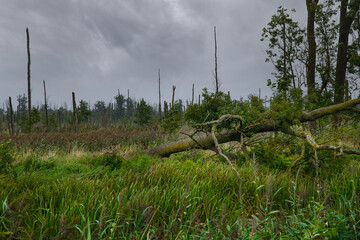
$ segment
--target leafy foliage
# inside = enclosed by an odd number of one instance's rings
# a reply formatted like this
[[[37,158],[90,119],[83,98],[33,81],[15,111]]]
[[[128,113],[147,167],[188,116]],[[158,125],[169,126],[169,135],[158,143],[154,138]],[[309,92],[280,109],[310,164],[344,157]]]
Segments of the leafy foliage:
[[[185,112],[184,117],[187,122],[191,124],[200,124],[211,121],[216,120],[224,114],[228,114],[233,113],[237,105],[236,101],[231,100],[230,96],[222,92],[214,93],[209,92],[205,87],[202,94],[203,99],[201,104],[194,104],[189,106]],[[209,130],[211,126],[197,126],[200,128]],[[218,127],[223,128],[226,126],[223,124]]]
[[[298,117],[302,114],[305,107],[305,101],[302,95],[302,89],[292,89],[286,93],[280,93],[274,96],[271,102],[270,109],[270,115],[275,119],[280,120],[284,127],[289,127],[294,124],[299,124]]]
[[[298,22],[294,21],[290,16],[286,9],[279,7],[276,15],[273,15],[267,27],[263,29],[261,41],[268,40],[269,44],[269,48],[266,52],[269,57],[265,60],[272,62],[276,70],[273,74],[275,77],[275,82],[269,80],[268,85],[280,93],[288,90],[291,88],[299,87],[299,84],[296,84],[296,69],[295,69],[297,62],[306,59],[302,55],[304,51],[302,48],[304,43],[305,35],[305,30],[300,27]]]
[[[173,134],[174,133],[180,128],[182,120],[183,115],[182,111],[182,107],[179,101],[177,101],[170,107],[172,108],[168,111],[167,112],[166,116],[162,119],[160,124],[162,128],[165,133]]]
[[[135,118],[135,122],[142,126],[145,125],[149,124],[150,121],[152,117],[152,107],[147,104],[144,99],[141,99],[141,100],[137,107],[137,111],[135,115],[136,119]]]
[[[79,107],[77,108],[78,118],[79,123],[84,122],[88,122],[91,114],[90,106],[89,105],[86,101],[82,100],[81,100],[79,104]]]

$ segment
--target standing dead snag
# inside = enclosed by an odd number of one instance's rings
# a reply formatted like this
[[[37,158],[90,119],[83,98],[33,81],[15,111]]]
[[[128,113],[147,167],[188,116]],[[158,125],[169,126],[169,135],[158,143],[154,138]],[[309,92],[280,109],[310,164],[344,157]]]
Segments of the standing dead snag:
[[[192,98],[191,105],[195,104],[194,103],[194,83],[192,86]]]
[[[10,120],[9,118],[10,122],[10,128],[11,126],[10,131],[11,129],[10,133],[13,137],[14,133],[14,117],[12,103],[11,97],[9,97],[9,102]]]
[[[172,86],[172,103],[171,107],[174,107],[175,98],[175,94],[176,86]]]
[[[218,72],[217,53],[217,45],[216,30],[216,26],[214,26],[214,34],[215,50],[215,82],[216,88],[215,93],[218,94],[219,90]]]
[[[158,71],[158,85],[159,99],[159,107],[158,105],[159,113],[160,118],[161,116],[162,111],[161,108],[161,96],[160,81],[160,68]]]
[[[45,110],[46,125],[46,129],[47,129],[49,124],[48,115],[47,102],[46,91],[45,80],[43,80],[44,94],[44,98],[45,106],[44,104]]]
[[[28,61],[27,70],[27,74],[28,92],[28,116],[29,122],[28,120],[29,127],[30,132],[31,130],[31,88],[30,71],[31,60],[30,51],[30,43],[29,32],[28,28],[26,28],[27,44],[27,53]]]
[[[75,94],[76,93],[72,92],[72,96],[73,108],[73,114],[74,128],[74,132],[77,133],[78,131],[78,123],[77,114],[76,107]]]

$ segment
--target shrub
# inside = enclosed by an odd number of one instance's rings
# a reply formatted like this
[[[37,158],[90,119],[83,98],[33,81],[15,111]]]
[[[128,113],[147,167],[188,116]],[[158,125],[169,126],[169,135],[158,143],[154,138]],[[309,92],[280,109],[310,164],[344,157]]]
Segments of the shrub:
[[[135,118],[136,116],[135,122],[142,126],[145,125],[149,124],[153,114],[152,111],[152,107],[147,104],[144,99],[141,99],[140,103],[138,104],[137,111],[135,115]]]
[[[222,92],[217,93],[212,93],[208,92],[204,87],[202,97],[203,95],[203,100],[201,104],[194,104],[189,106],[185,112],[184,117],[187,122],[191,124],[199,124],[215,120],[222,116],[224,114],[229,114],[233,113],[235,108],[236,108],[237,102],[231,99],[229,95]],[[210,130],[211,126],[206,126],[201,129]],[[227,127],[220,123],[219,128]],[[227,125],[228,127],[228,122]]]
[[[177,101],[176,101],[167,114],[167,116],[163,118],[161,122],[161,126],[163,130],[164,133],[174,134],[180,127],[182,119],[182,111],[180,103]]]
[[[124,159],[116,152],[118,151],[110,151],[106,152],[98,158],[94,159],[95,163],[95,166],[104,166],[109,167],[110,170],[113,170],[121,168]]]

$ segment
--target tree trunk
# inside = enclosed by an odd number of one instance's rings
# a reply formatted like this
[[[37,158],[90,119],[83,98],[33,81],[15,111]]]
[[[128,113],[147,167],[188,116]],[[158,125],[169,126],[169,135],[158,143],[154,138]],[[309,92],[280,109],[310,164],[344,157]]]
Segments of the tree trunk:
[[[172,86],[172,107],[174,107],[175,95],[176,86]]]
[[[307,91],[308,95],[313,94],[314,94],[315,90],[315,83],[316,61],[316,51],[315,30],[314,26],[315,24],[315,18],[316,8],[319,0],[306,0],[307,12],[308,12],[307,21],[307,39],[309,48],[308,51],[307,75]]]
[[[159,116],[161,117],[162,110],[161,105],[161,95],[160,80],[160,68],[158,71],[158,84],[159,98],[159,107],[158,105],[159,109]]]
[[[218,94],[219,90],[218,72],[217,53],[217,45],[216,30],[216,26],[214,26],[214,34],[215,50],[215,82],[216,88],[215,93]]]
[[[165,100],[164,102],[164,117],[167,118],[168,112],[168,104]]]
[[[163,157],[167,157],[174,153],[176,153],[192,149],[214,149],[215,144],[211,135],[209,133],[196,137],[178,141],[159,146],[146,150],[140,153]],[[242,132],[232,131],[223,132],[215,134],[219,144],[232,141],[240,141],[241,137],[241,133],[246,135],[250,135],[259,133],[279,131],[288,132],[289,130],[283,128],[284,123],[279,120],[269,119],[264,119],[261,124],[255,124],[240,130]],[[299,116],[298,120],[302,123],[316,120],[324,116],[336,114],[340,112],[350,110],[350,111],[355,109],[357,105],[360,105],[360,98],[358,98],[347,102],[317,109],[303,114]],[[134,153],[130,153],[123,155],[126,159],[140,152],[136,152]],[[355,151],[352,151],[356,154],[359,154]],[[351,153],[350,149],[347,153]]]
[[[315,95],[315,83],[316,61],[316,52],[315,29],[315,17],[318,0],[306,0],[307,12],[308,12],[307,23],[307,33],[308,49],[309,47],[308,54],[307,69],[306,73],[307,81],[307,94],[308,94],[310,98],[309,98],[311,105],[315,104],[314,93]],[[316,129],[316,122],[312,121],[308,124],[311,131],[313,133]],[[311,107],[310,110],[312,109]]]
[[[340,15],[340,22],[339,37],[337,58],[335,78],[335,82],[334,101],[336,103],[340,103],[344,101],[345,90],[346,80],[346,74],[348,58],[348,54],[349,36],[352,24],[357,14],[351,14],[352,11],[356,12],[359,11],[359,7],[360,5],[359,1],[355,1],[350,10],[348,11],[349,0],[341,0]]]
[[[191,105],[195,104],[194,103],[194,83],[192,86],[192,98]]]
[[[46,126],[46,131],[47,131],[49,123],[48,116],[47,102],[46,89],[45,80],[43,80],[44,94],[44,98],[45,106],[44,104],[45,110]]]
[[[14,134],[14,117],[12,104],[11,97],[9,97],[9,103],[10,119],[9,117],[10,123],[10,131],[11,129],[10,133],[12,137]]]
[[[72,96],[73,108],[73,116],[74,128],[74,132],[77,133],[78,131],[78,123],[77,114],[76,107],[75,94],[76,93],[72,92]]]
[[[6,112],[7,125],[9,133],[10,136],[11,134],[11,129],[10,120],[11,122],[10,117],[10,113],[9,106],[7,106],[7,114]]]
[[[29,32],[28,28],[26,28],[27,42],[27,55],[28,59],[27,70],[27,74],[28,92],[28,123],[29,131],[31,131],[31,87],[30,70],[31,61],[30,50],[30,43]]]
[[[58,124],[58,129],[60,132],[61,128],[61,115],[60,110],[57,110]]]

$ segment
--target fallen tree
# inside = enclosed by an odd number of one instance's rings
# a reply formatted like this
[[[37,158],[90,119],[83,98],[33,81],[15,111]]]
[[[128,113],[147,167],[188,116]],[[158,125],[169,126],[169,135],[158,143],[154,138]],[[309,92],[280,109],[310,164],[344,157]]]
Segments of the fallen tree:
[[[195,136],[198,132],[196,131],[192,134],[190,134],[188,139],[178,141],[166,144],[142,151],[141,153],[163,157],[168,157],[172,154],[193,149],[208,149],[213,150],[219,153],[219,149],[216,146],[216,139],[219,144],[234,141],[241,141],[243,136],[250,136],[258,133],[273,132],[277,131],[292,135],[306,140],[312,147],[318,150],[331,150],[338,151],[342,153],[352,154],[356,154],[360,155],[360,152],[339,147],[327,145],[318,145],[313,139],[310,132],[297,132],[291,129],[291,125],[295,125],[294,122],[303,123],[317,120],[325,116],[339,114],[337,113],[348,111],[355,112],[359,112],[360,98],[342,103],[321,108],[299,115],[295,121],[284,124],[283,119],[270,118],[266,118],[247,126],[242,126],[241,116],[225,115],[217,120],[202,124],[202,125],[211,124],[215,126],[220,122],[232,118],[236,118],[239,120],[240,124],[237,129],[225,131],[217,133],[213,132],[213,136],[209,133],[205,133]],[[138,152],[124,155],[124,158],[128,158],[138,153]]]

